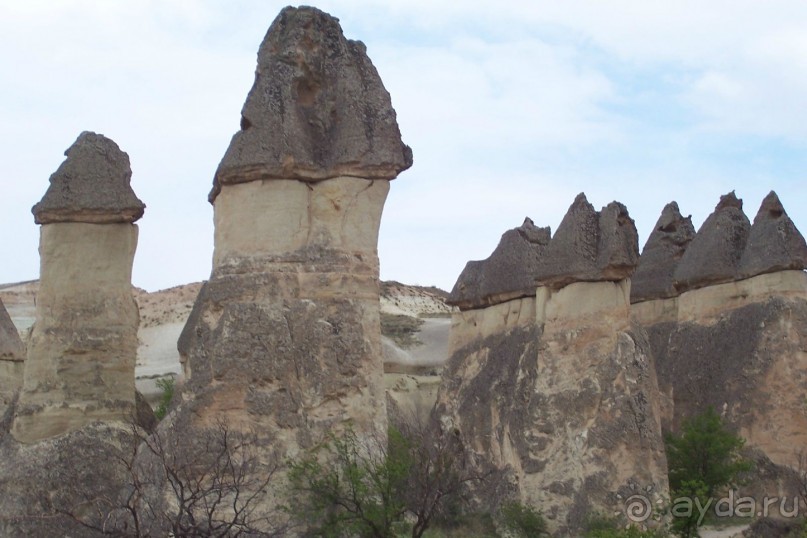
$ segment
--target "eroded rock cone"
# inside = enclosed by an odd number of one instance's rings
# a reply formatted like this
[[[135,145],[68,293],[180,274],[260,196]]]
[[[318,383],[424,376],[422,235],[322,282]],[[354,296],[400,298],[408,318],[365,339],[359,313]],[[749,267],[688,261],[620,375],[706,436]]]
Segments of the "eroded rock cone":
[[[230,429],[257,432],[262,461],[281,464],[350,427],[360,435],[387,434],[380,327],[377,243],[379,224],[390,180],[411,164],[411,153],[401,140],[390,99],[361,44],[345,40],[336,19],[314,8],[285,8],[272,25],[259,51],[256,80],[243,109],[241,130],[233,138],[217,172],[211,198],[216,218],[212,275],[201,291],[178,343],[187,378],[181,403],[170,420],[184,427],[182,435],[160,423],[166,437],[191,436],[222,420]],[[266,491],[282,495],[277,480]]]
[[[343,176],[371,179],[392,179],[412,165],[412,151],[402,141],[390,97],[369,58],[363,43],[345,39],[337,19],[312,7],[288,8],[282,10],[269,29],[259,49],[255,80],[242,110],[241,131],[235,134],[217,170],[209,201],[215,200],[223,184],[244,182],[262,179],[295,179],[314,181]]]
[[[807,268],[807,245],[804,238],[788,215],[775,192],[771,191],[763,201],[751,227],[747,243],[739,265],[739,276],[744,279],[761,274],[785,270],[802,270]]]
[[[680,212],[676,202],[671,202],[665,206],[656,224],[645,245],[639,260],[636,270],[631,278],[631,302],[636,302],[677,296],[678,292],[673,285],[673,272],[696,233],[691,221],[691,216],[683,217]]]
[[[535,292],[535,279],[539,262],[549,242],[551,233],[548,227],[536,227],[531,219],[526,218],[520,227],[509,230],[503,234],[497,247],[487,259],[482,261],[469,261],[457,281],[446,303],[464,309],[482,307],[507,301],[519,297],[533,296]]]
[[[66,152],[67,158],[51,177],[51,184],[43,198],[32,210],[40,224],[40,285],[36,300],[36,319],[28,346],[23,386],[12,432],[19,441],[32,442],[66,433],[97,420],[129,420],[135,405],[134,369],[137,350],[138,309],[132,294],[131,275],[138,234],[137,226],[132,223],[143,214],[144,204],[138,200],[130,186],[131,171],[128,157],[111,139],[85,131]]]
[[[573,282],[596,281],[618,281],[628,277],[634,271],[638,258],[638,236],[635,226],[624,205],[614,201],[598,213],[587,200],[584,193],[577,196],[564,217],[541,259],[536,278],[538,285],[558,289]]]
[[[687,248],[674,272],[673,279],[674,285],[679,293],[693,289],[734,280],[738,278],[740,260],[746,245],[750,229],[750,223],[742,209],[742,201],[732,192],[722,196],[714,211],[705,221]]]

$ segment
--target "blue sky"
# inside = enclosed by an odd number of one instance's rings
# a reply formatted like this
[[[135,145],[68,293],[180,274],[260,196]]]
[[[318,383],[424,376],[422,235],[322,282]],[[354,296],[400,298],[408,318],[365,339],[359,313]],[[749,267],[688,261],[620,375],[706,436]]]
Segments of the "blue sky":
[[[543,1],[496,3],[473,0],[462,2],[340,0],[316,4],[340,19],[347,38],[363,40],[393,100],[405,142],[413,148],[415,165],[394,181],[383,216],[379,245],[382,278],[450,288],[467,260],[486,258],[506,229],[519,225],[525,216],[555,229],[575,195],[583,190],[598,209],[614,199],[626,203],[644,242],[664,204],[674,199],[698,227],[723,194],[735,188],[752,220],[765,193],[776,189],[797,226],[807,228],[807,6],[801,1]],[[38,230],[29,209],[43,194],[66,149],[84,129],[104,133],[131,156],[134,190],[146,202],[133,278],[135,284],[150,290],[208,278],[212,254],[212,209],[205,199],[216,167],[239,123],[241,106],[252,83],[257,48],[272,20],[286,3],[261,0],[216,1],[190,0],[0,0],[0,185],[0,244],[6,253],[0,266],[0,283],[38,277]]]

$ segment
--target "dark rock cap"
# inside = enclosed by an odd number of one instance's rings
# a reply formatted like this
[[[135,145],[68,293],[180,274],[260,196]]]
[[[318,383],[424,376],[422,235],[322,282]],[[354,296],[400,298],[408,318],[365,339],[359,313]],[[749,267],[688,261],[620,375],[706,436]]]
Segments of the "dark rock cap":
[[[0,360],[6,360],[19,361],[24,360],[25,353],[24,346],[16,328],[11,319],[1,300],[0,301]]]
[[[530,218],[526,218],[521,226],[507,231],[503,234],[497,247],[489,257],[482,261],[469,261],[459,277],[446,302],[463,309],[479,308],[522,297],[534,296],[536,291],[535,278],[537,267],[550,240],[551,232],[549,227],[536,227]]]
[[[656,224],[645,245],[639,260],[636,270],[631,278],[631,303],[654,299],[674,297],[679,294],[673,285],[673,272],[696,233],[691,221],[691,216],[683,217],[676,202],[671,202],[665,206]]]
[[[337,19],[313,7],[287,8],[282,10],[269,29],[259,49],[255,81],[242,110],[241,130],[235,134],[217,170],[209,200],[213,202],[223,184],[268,179],[294,179],[317,181],[339,176],[351,176],[372,179],[392,179],[412,165],[412,150],[403,143],[389,95],[361,42],[346,40]]]
[[[742,201],[732,192],[722,196],[714,211],[705,221],[687,248],[673,274],[673,284],[679,293],[689,290],[736,280],[738,276],[739,263],[748,239],[751,224],[742,209]]]
[[[574,282],[585,281],[617,281],[629,277],[635,268],[638,258],[638,236],[634,222],[623,203],[613,202],[597,213],[582,192],[576,197],[551,240],[541,260],[536,276],[536,284],[558,289]]]
[[[788,215],[775,192],[771,191],[763,201],[751,227],[747,244],[740,261],[739,277],[746,278],[766,273],[784,270],[804,270],[807,266],[807,245],[804,238]]]
[[[132,174],[128,155],[119,148],[115,142],[99,134],[84,131],[64,154],[68,157],[50,177],[50,185],[42,199],[32,209],[37,225],[59,222],[78,222],[99,223],[134,222],[143,216],[145,204],[137,198],[130,185]]]

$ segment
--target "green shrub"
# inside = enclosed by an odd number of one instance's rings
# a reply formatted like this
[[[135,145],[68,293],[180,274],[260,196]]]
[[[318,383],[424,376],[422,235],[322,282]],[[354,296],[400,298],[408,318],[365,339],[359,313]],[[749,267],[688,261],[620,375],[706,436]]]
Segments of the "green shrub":
[[[162,393],[160,398],[160,402],[154,412],[157,419],[162,420],[167,413],[173,397],[175,388],[175,377],[166,377],[157,380],[156,383],[157,387],[161,389]]]
[[[501,507],[501,523],[508,531],[520,537],[527,538],[543,536],[548,534],[545,520],[540,512],[531,506],[512,501],[504,503]]]

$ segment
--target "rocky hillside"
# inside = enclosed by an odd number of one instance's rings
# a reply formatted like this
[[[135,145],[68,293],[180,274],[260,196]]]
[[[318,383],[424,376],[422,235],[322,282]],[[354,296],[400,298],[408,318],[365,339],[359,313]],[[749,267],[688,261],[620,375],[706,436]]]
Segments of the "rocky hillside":
[[[410,374],[410,380],[391,379],[388,384],[393,386],[403,383],[411,389],[412,380],[425,375],[434,377],[447,357],[451,307],[444,302],[448,294],[439,288],[408,285],[393,281],[381,282],[382,341],[386,371],[393,374]],[[149,397],[155,397],[159,391],[156,386],[156,380],[167,375],[180,375],[181,369],[176,344],[179,335],[187,320],[202,284],[197,282],[152,292],[137,288],[133,291],[140,310],[139,345],[137,367],[137,384],[140,391]],[[0,296],[23,340],[35,317],[35,297],[38,287],[38,280],[0,285]]]

